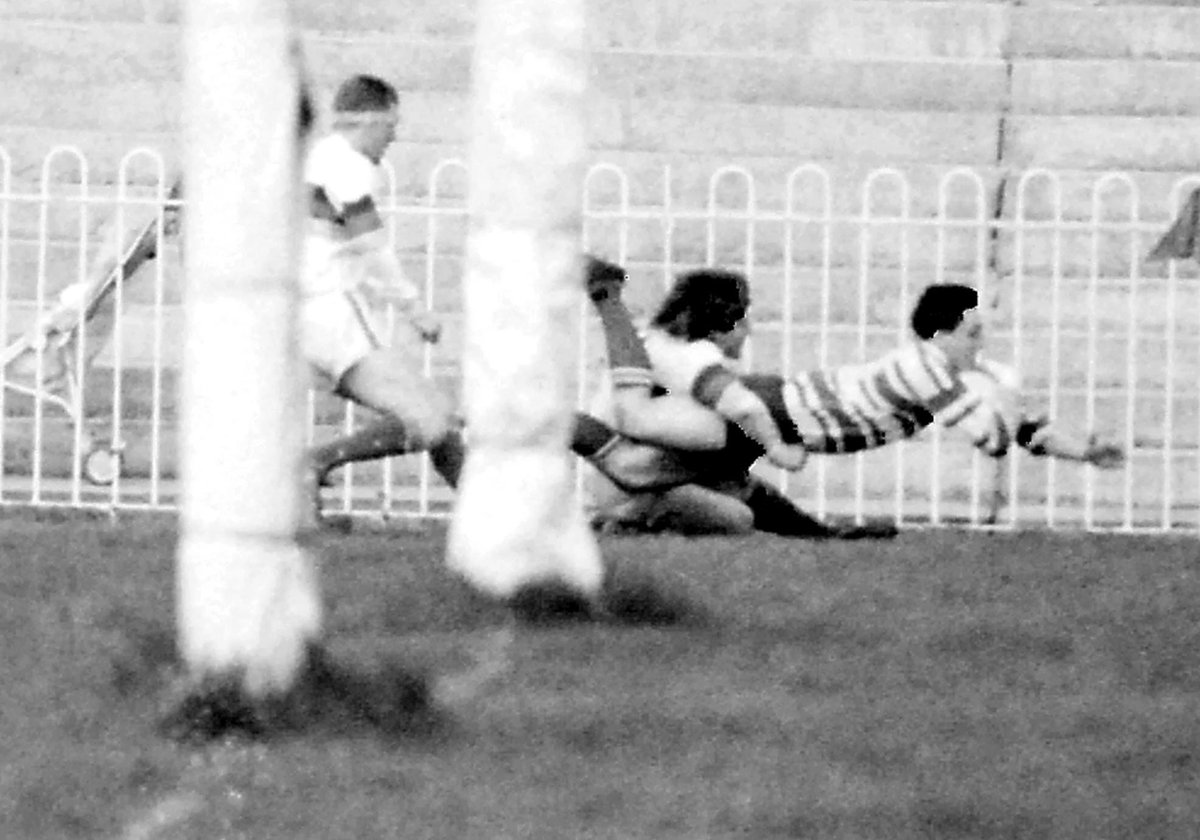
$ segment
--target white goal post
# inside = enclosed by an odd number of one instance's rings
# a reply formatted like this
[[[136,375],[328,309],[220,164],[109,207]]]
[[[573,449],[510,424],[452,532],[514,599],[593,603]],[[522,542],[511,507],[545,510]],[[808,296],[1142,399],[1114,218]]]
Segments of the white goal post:
[[[532,583],[564,584],[585,595],[597,595],[603,579],[599,550],[575,496],[567,438],[573,401],[581,284],[579,256],[586,133],[585,97],[588,73],[583,0],[479,0],[477,14],[469,188],[468,264],[464,284],[463,400],[470,446],[451,524],[448,563],[484,592],[503,598]]]
[[[321,624],[318,593],[309,557],[297,542],[305,383],[296,345],[295,320],[302,142],[298,121],[301,77],[286,0],[185,0],[184,67],[185,331],[181,395],[181,536],[177,551],[177,612],[182,657],[193,679],[235,677],[251,698],[288,691]]]

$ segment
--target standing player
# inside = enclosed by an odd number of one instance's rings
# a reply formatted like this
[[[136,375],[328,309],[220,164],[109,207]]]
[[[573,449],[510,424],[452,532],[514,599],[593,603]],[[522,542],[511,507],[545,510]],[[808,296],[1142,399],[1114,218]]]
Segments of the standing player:
[[[1105,469],[1118,466],[1124,458],[1120,448],[1070,433],[1040,417],[1025,416],[1012,399],[1015,382],[1001,387],[993,364],[979,360],[984,336],[975,289],[957,284],[927,287],[911,314],[911,325],[916,340],[867,363],[805,372],[795,376],[739,375],[729,363],[745,338],[749,295],[745,277],[733,272],[703,270],[682,275],[659,308],[643,345],[619,296],[624,270],[597,260],[589,273],[589,290],[605,328],[620,429],[630,417],[645,419],[639,408],[652,399],[655,382],[672,393],[675,405],[688,396],[741,427],[756,446],[730,437],[730,445],[714,466],[718,473],[740,473],[761,451],[791,452],[852,453],[909,438],[932,423],[963,429],[988,456],[1000,457],[1015,443],[1033,454],[1086,462]],[[653,456],[640,446],[641,456],[678,470],[677,454],[664,450]],[[639,438],[656,440],[655,424],[670,421],[654,415],[637,427]],[[697,420],[688,414],[687,428],[698,429]],[[707,447],[712,441],[696,436]]]
[[[394,303],[413,328],[411,334],[431,343],[439,340],[439,322],[420,304],[418,290],[406,277],[388,239],[376,201],[383,155],[396,136],[399,96],[390,84],[373,76],[356,75],[341,83],[333,99],[332,131],[312,146],[304,168],[309,207],[301,274],[301,341],[305,358],[339,396],[380,413],[380,419],[357,432],[312,449],[308,458],[315,502],[319,505],[319,490],[333,470],[346,463],[427,450],[436,469],[450,485],[456,485],[462,461],[462,437],[448,397],[422,373],[419,343],[414,339],[387,344],[371,309],[387,302]]]

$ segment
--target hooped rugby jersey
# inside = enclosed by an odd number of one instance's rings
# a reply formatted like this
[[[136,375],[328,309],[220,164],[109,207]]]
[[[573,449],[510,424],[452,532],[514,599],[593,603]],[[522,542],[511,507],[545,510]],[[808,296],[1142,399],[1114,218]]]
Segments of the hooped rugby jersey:
[[[767,405],[786,442],[802,444],[808,451],[826,453],[851,453],[883,446],[911,437],[934,423],[966,432],[975,445],[991,456],[1003,455],[1014,442],[1037,452],[1038,437],[1045,429],[1046,421],[1024,419],[1017,404],[1015,373],[992,362],[981,362],[979,369],[956,371],[938,346],[919,341],[902,346],[871,362],[803,372],[790,378],[767,374],[744,374],[738,378]],[[654,330],[647,335],[646,346],[658,381],[670,391],[701,397],[701,385],[717,365],[728,369],[732,363],[709,341],[686,342]]]

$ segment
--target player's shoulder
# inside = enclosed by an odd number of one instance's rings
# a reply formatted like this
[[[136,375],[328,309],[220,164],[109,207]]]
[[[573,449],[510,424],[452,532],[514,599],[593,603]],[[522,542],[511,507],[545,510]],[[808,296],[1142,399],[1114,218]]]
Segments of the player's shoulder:
[[[367,157],[357,150],[341,135],[334,133],[325,136],[316,141],[310,149],[305,164],[305,179],[308,183],[323,186],[328,191],[336,194],[343,200],[351,200],[373,192],[377,179],[377,168]]]
[[[1020,388],[1020,376],[1018,370],[1013,366],[985,358],[980,358],[977,365],[973,370],[974,375],[993,382],[1001,388],[1014,391]]]
[[[980,400],[981,404],[1007,417],[1019,409],[1020,401],[1020,377],[1018,371],[1012,366],[991,360],[982,359],[972,368],[962,372],[961,376],[968,389],[969,394]]]
[[[871,372],[882,370],[907,379],[924,378],[925,373],[930,370],[942,371],[945,367],[936,348],[926,342],[914,341],[905,341],[860,367]]]
[[[728,361],[717,345],[707,340],[691,341],[671,335],[660,329],[652,328],[646,331],[644,345],[657,379],[671,391],[689,391],[702,372],[716,365],[727,365]]]
[[[1014,400],[1020,389],[1020,376],[1015,367],[989,359],[981,358],[975,366],[961,373],[962,380],[971,391],[984,398],[1005,402]]]
[[[355,155],[361,157],[340,134],[332,133],[320,137],[313,142],[308,150],[306,158],[306,169],[323,169],[339,165],[353,165],[353,159]]]

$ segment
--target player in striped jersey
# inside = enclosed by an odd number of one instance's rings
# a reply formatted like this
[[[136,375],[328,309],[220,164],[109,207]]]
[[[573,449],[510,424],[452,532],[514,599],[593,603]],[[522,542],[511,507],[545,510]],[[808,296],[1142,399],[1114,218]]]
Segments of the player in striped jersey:
[[[333,100],[332,131],[313,145],[306,158],[304,176],[309,199],[301,274],[300,334],[303,354],[315,371],[330,383],[335,394],[379,413],[381,418],[360,431],[314,448],[310,454],[310,478],[315,502],[319,508],[319,489],[333,469],[350,462],[428,450],[436,468],[451,485],[455,485],[463,456],[461,434],[448,397],[422,372],[420,341],[437,342],[440,325],[421,303],[417,289],[406,277],[389,241],[375,198],[382,179],[381,159],[397,134],[399,96],[389,82],[360,74],[341,83]],[[394,304],[410,326],[396,342],[387,342],[372,310],[386,301]]]
[[[918,302],[911,319],[917,340],[866,363],[803,372],[790,378],[767,374],[738,376],[721,347],[721,336],[729,333],[722,324],[685,314],[696,308],[690,301],[714,294],[741,294],[746,282],[739,274],[703,271],[682,276],[657,316],[645,342],[657,378],[670,392],[687,394],[738,423],[766,447],[777,429],[782,442],[802,446],[806,451],[831,454],[853,453],[908,438],[936,421],[949,427],[978,412],[983,395],[971,389],[963,373],[974,368],[983,341],[973,288],[945,285],[929,287]]]
[[[1107,445],[1085,444],[1053,427],[1045,417],[1018,416],[1019,406],[1005,406],[987,382],[995,377],[996,365],[981,361],[984,330],[975,289],[960,284],[935,284],[924,289],[909,319],[915,339],[870,362],[802,372],[792,377],[767,374],[738,375],[721,346],[727,331],[723,323],[696,316],[696,312],[711,305],[710,298],[744,298],[745,279],[735,273],[703,271],[682,276],[655,318],[645,344],[656,376],[669,391],[688,394],[741,426],[761,445],[772,445],[774,432],[759,433],[769,416],[783,442],[817,453],[845,454],[883,446],[912,436],[935,422],[946,428],[961,427],[986,454],[998,458],[1014,443],[1036,454],[1047,454],[1111,467],[1121,462],[1120,449]]]
[[[1041,418],[1021,414],[1015,400],[1015,382],[1002,383],[1008,372],[980,359],[984,334],[975,289],[958,285],[934,285],[925,290],[912,313],[911,324],[916,340],[868,363],[805,372],[790,378],[770,374],[738,375],[732,363],[747,335],[748,285],[739,273],[711,270],[682,274],[656,313],[643,344],[619,296],[625,273],[619,267],[597,261],[589,274],[590,292],[606,331],[619,428],[634,427],[639,439],[658,440],[654,423],[670,423],[658,415],[644,421],[643,404],[654,400],[651,388],[657,383],[673,394],[673,405],[682,405],[688,396],[738,425],[756,446],[734,440],[733,450],[716,457],[725,473],[748,469],[757,452],[853,453],[908,438],[933,423],[964,429],[979,448],[997,458],[1015,443],[1034,454],[1084,461],[1108,469],[1124,460],[1120,448],[1073,435]],[[665,465],[674,459],[666,449],[658,457]],[[699,422],[689,414],[686,427],[698,430]],[[697,436],[699,445],[711,447],[710,437]]]

